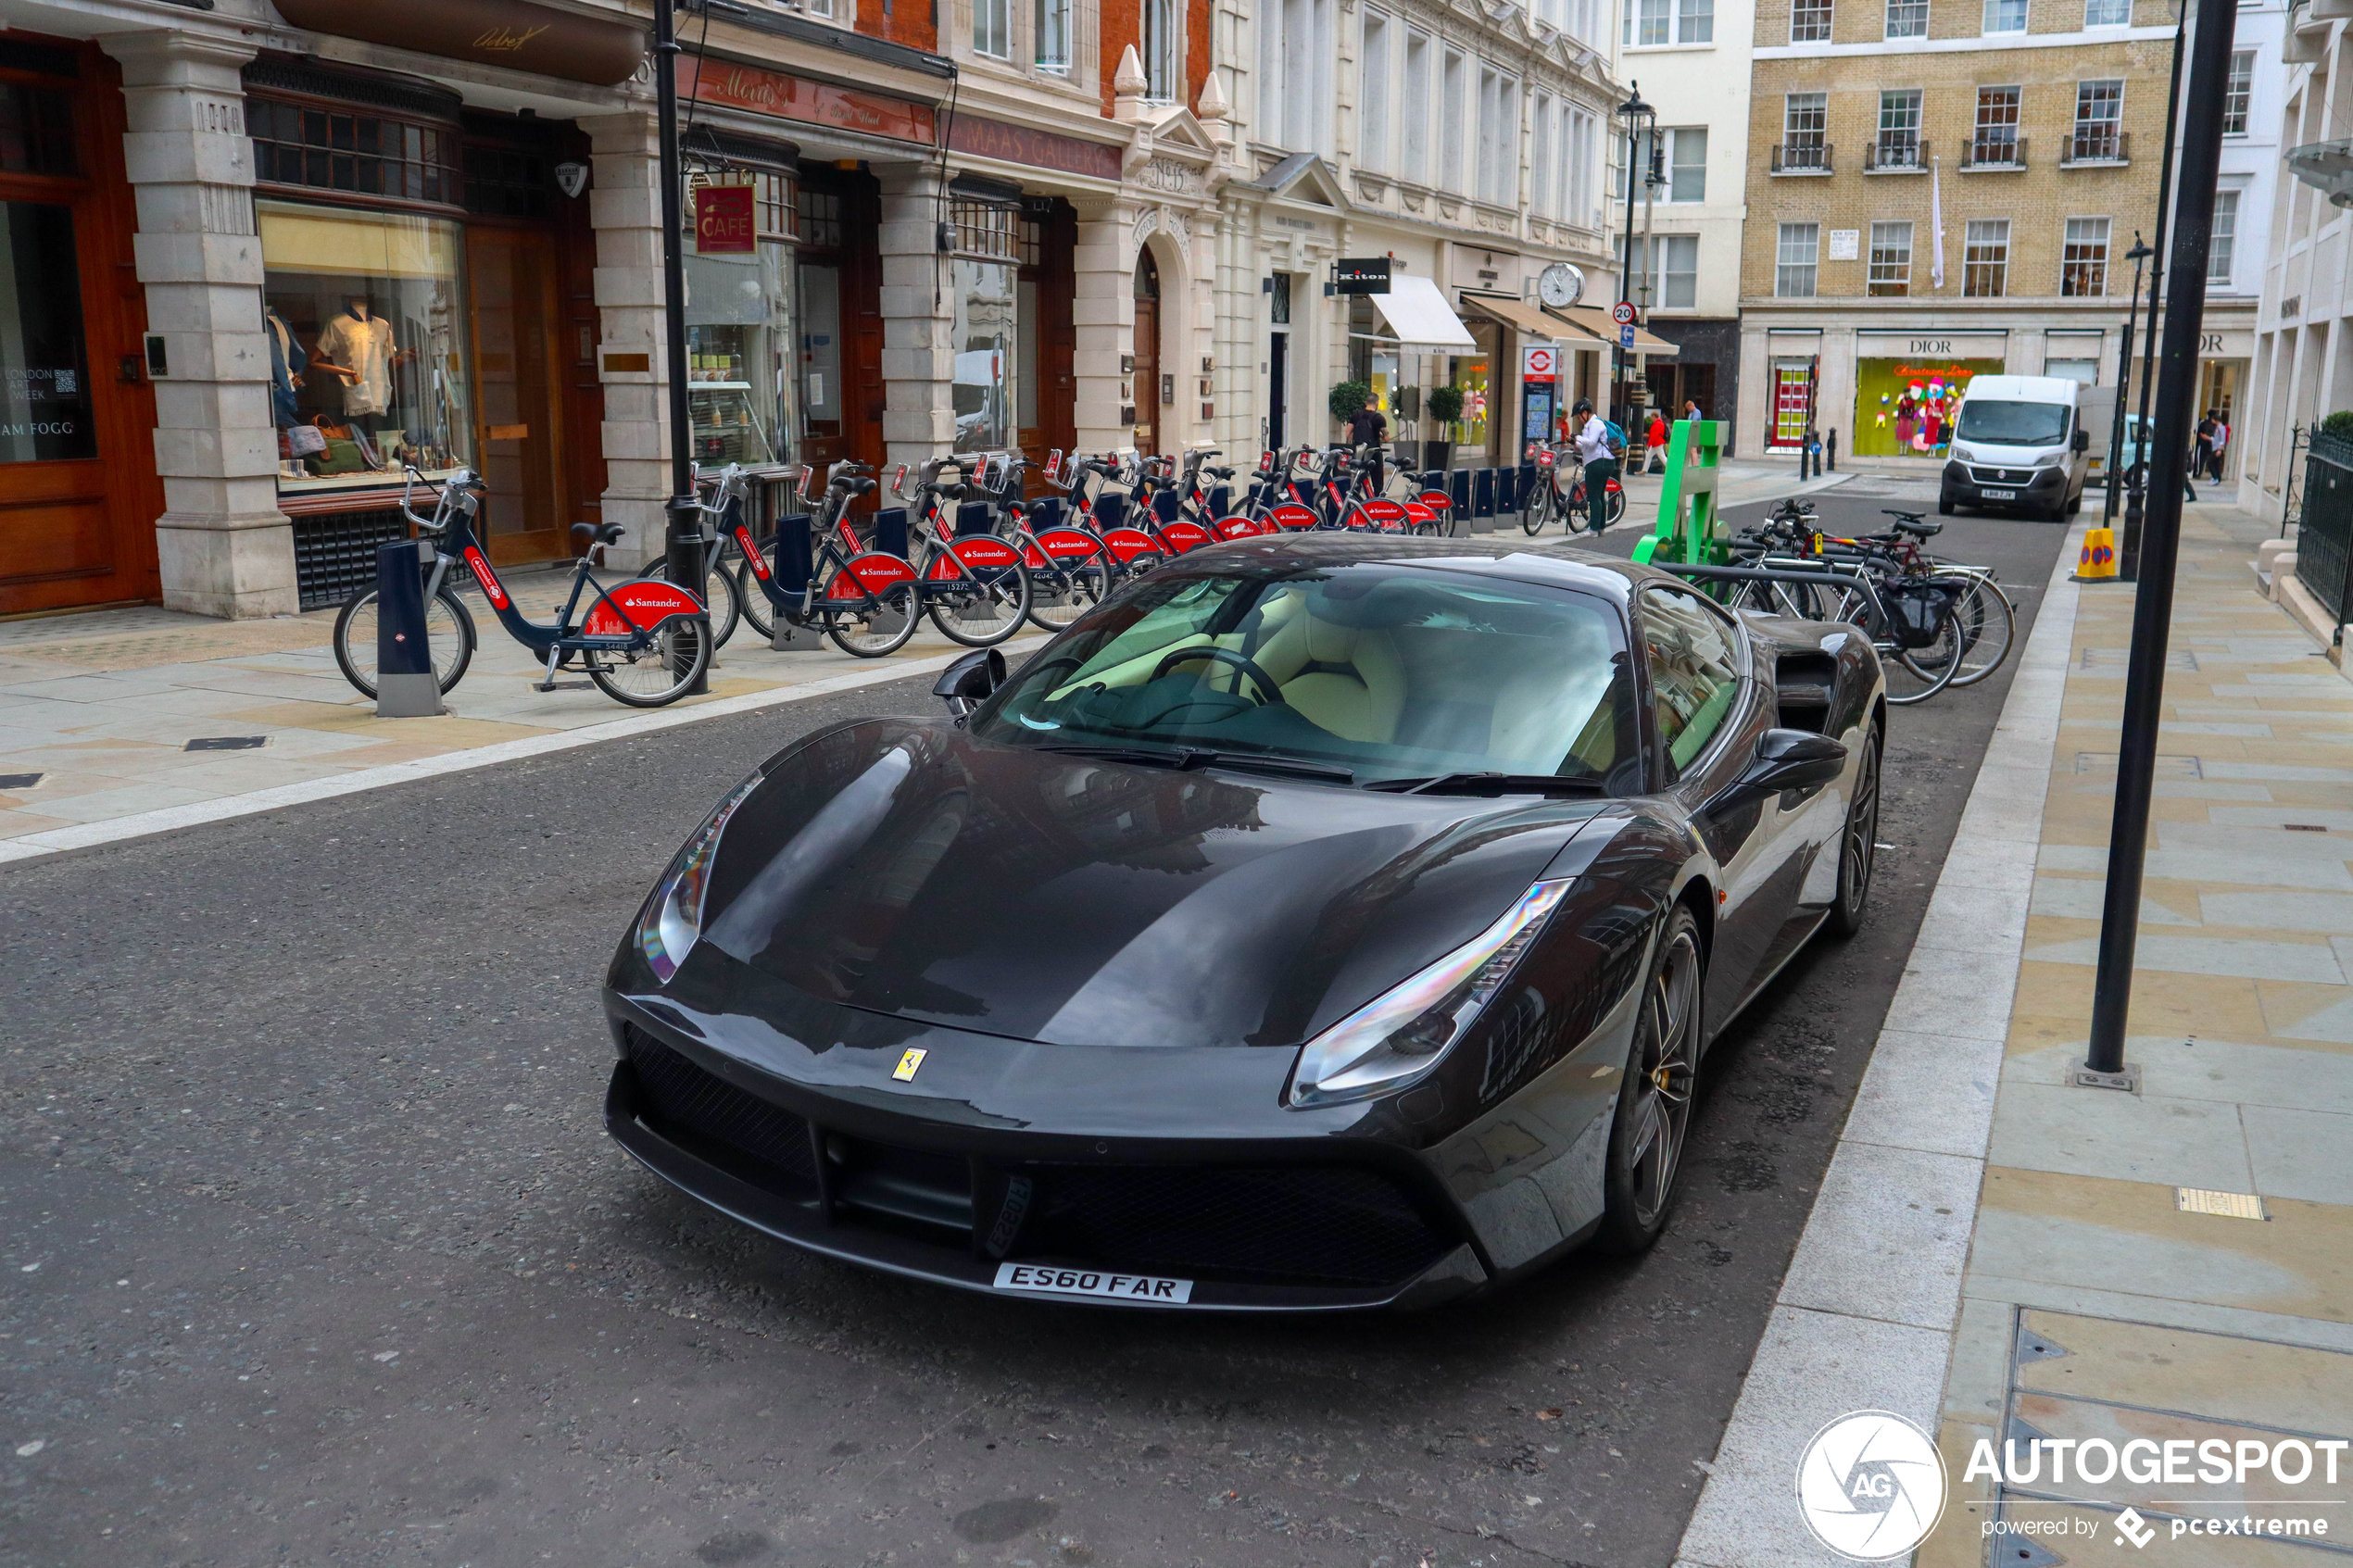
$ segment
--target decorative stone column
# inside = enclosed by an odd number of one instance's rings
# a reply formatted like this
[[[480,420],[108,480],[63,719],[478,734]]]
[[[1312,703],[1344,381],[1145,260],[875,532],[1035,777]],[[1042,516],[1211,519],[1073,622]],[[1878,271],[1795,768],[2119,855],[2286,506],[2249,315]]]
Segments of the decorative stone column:
[[[881,190],[878,243],[881,270],[879,306],[884,326],[881,369],[886,396],[883,432],[886,446],[884,483],[898,463],[916,464],[949,452],[955,439],[953,263],[937,246],[937,227],[944,211],[939,172],[933,163],[874,166]]]
[[[650,109],[580,119],[577,123],[591,139],[590,217],[596,243],[594,294],[599,311],[599,367],[605,404],[600,436],[608,471],[601,519],[623,525],[625,537],[607,553],[617,566],[643,565],[663,550],[670,479],[658,126]]]
[[[1115,201],[1078,204],[1077,243],[1075,253],[1074,359],[1076,450],[1091,456],[1134,445],[1134,425],[1121,420],[1121,411],[1136,403],[1122,357],[1133,354],[1135,249],[1130,236],[1136,217],[1132,205]]]
[[[109,33],[101,44],[121,66],[127,113],[124,157],[136,203],[135,266],[145,295],[149,328],[164,337],[169,372],[156,383],[155,460],[168,508],[157,522],[160,578],[167,607],[219,617],[252,618],[296,612],[298,607],[292,524],[276,505],[277,444],[269,401],[270,358],[261,319],[262,258],[252,213],[253,165],[245,122],[241,67],[256,54],[254,46],[184,31]]]

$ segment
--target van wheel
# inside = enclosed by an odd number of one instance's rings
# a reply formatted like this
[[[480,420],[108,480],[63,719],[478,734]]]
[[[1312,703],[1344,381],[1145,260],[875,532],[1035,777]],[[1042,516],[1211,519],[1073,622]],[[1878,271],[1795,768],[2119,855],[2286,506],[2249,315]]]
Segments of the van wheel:
[[[2068,502],[2065,510],[2065,515],[2070,518],[2080,515],[2083,503],[2083,495],[2080,492]]]
[[[1953,516],[1957,508],[1949,492],[1940,494],[1938,509],[1941,516]]]

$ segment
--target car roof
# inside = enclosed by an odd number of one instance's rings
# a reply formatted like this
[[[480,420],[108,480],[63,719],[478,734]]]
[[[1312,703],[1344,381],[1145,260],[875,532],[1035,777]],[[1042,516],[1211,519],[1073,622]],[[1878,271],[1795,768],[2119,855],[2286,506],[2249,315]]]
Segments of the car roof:
[[[1309,569],[1319,566],[1391,564],[1538,583],[1599,595],[1623,608],[1637,585],[1652,582],[1680,583],[1667,573],[1621,559],[1566,546],[1563,542],[1526,542],[1491,536],[1441,538],[1333,532],[1239,539],[1188,553],[1170,567],[1189,571],[1209,571],[1223,567],[1239,571]]]

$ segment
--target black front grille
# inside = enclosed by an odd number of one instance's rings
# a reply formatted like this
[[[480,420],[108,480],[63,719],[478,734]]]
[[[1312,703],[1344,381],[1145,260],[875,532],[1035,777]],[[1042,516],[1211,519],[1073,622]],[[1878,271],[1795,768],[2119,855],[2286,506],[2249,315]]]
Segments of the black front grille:
[[[807,1120],[732,1085],[633,1026],[626,1030],[629,1057],[640,1092],[639,1117],[672,1142],[763,1188],[798,1199],[814,1198],[818,1185]]]
[[[1361,1286],[1402,1283],[1436,1261],[1451,1246],[1388,1177],[1350,1167],[1279,1166],[1257,1168],[1030,1167],[1039,1188],[1036,1211],[1020,1235],[1016,1255],[1070,1257],[1108,1267],[1271,1282]]]

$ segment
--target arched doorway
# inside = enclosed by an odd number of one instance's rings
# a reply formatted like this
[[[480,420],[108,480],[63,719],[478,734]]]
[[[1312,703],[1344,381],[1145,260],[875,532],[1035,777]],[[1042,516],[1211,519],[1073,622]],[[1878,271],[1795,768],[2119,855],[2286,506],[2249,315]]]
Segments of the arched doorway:
[[[1139,448],[1144,454],[1158,454],[1161,445],[1160,307],[1161,288],[1159,271],[1149,248],[1141,249],[1134,274],[1134,362],[1133,385]]]

